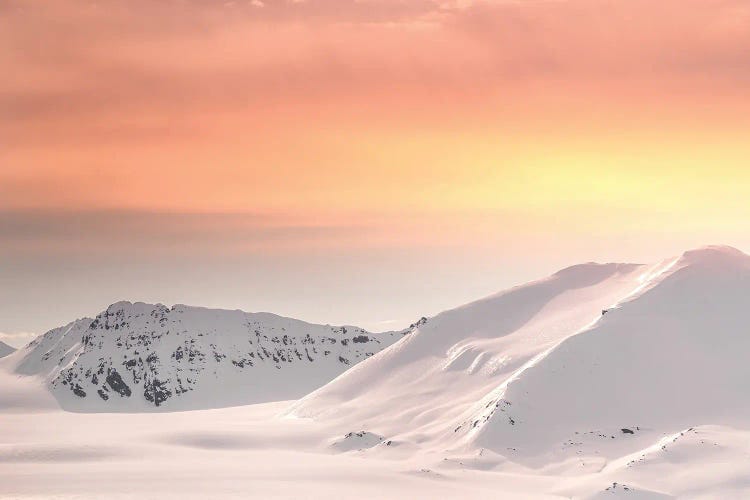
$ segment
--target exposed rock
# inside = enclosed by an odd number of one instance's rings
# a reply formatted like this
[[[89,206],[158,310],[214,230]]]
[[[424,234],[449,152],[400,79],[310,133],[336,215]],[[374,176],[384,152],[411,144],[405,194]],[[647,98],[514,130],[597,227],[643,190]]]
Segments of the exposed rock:
[[[51,390],[66,409],[78,409],[77,398],[83,398],[92,390],[100,396],[86,403],[87,410],[93,405],[120,410],[145,407],[194,408],[211,407],[215,404],[241,404],[299,397],[334,378],[348,368],[400,339],[402,331],[374,335],[356,327],[337,327],[311,324],[266,313],[249,313],[178,306],[171,308],[158,304],[120,302],[112,305],[94,319],[85,318],[46,333],[27,347],[26,362],[18,369],[23,373],[49,375]],[[227,390],[227,403],[217,403],[213,388],[201,398],[201,386],[214,387],[217,379]],[[277,374],[302,362],[305,370],[290,369],[294,381]],[[174,403],[175,399],[189,398],[191,403]]]

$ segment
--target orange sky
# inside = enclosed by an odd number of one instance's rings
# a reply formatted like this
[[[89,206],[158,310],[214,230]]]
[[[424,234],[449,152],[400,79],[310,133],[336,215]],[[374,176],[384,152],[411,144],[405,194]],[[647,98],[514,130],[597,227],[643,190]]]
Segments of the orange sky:
[[[461,268],[466,257],[525,259],[528,279],[565,262],[601,258],[643,259],[693,243],[750,244],[750,167],[750,4],[745,0],[522,0],[518,1],[350,0],[181,0],[155,1],[11,0],[0,3],[0,230],[6,260],[54,255],[81,260],[120,253],[158,259],[177,254],[246,257],[245,266],[256,266],[255,254],[298,255],[285,269],[300,269],[307,252],[331,252],[364,264],[370,252],[384,252],[369,272],[402,270],[426,251],[473,283],[462,294],[428,297],[408,311],[436,308],[473,293],[494,290],[486,268]],[[180,294],[145,283],[148,297],[180,300]],[[326,283],[330,298],[347,295],[342,284]],[[334,274],[338,261],[333,257],[318,265]],[[221,302],[220,297],[195,295],[195,302]],[[300,310],[309,317],[319,304],[308,303]]]
[[[619,198],[637,193],[647,203],[663,204],[672,186],[643,186],[661,174],[684,189],[710,182],[717,166],[706,164],[718,153],[722,171],[739,176],[744,171],[750,118],[750,5],[741,0],[617,0],[606,2],[591,0],[443,3],[422,0],[363,2],[349,0],[253,2],[176,1],[84,2],[54,0],[47,2],[11,1],[4,7],[0,38],[5,79],[0,85],[4,143],[1,197],[3,207],[133,208],[183,210],[379,210],[385,203],[392,210],[423,208],[440,210],[508,208],[530,197],[535,203]]]

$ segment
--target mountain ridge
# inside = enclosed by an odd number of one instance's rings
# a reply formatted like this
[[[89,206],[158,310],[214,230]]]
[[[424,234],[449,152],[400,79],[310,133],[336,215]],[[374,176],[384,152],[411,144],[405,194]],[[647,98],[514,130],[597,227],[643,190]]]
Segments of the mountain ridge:
[[[374,334],[357,327],[318,325],[269,313],[248,313],[238,310],[212,309],[178,304],[171,307],[141,302],[120,301],[113,304],[93,318],[82,318],[47,332],[10,357],[14,362],[13,370],[18,374],[42,377],[63,408],[74,411],[136,411],[193,409],[296,398],[333,378],[347,368],[398,340],[409,330]],[[223,400],[219,389],[231,393]]]

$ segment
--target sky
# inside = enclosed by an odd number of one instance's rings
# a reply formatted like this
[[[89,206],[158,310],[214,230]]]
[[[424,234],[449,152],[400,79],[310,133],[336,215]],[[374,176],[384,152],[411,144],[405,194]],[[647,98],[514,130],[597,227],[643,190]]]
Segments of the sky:
[[[652,262],[697,246],[723,242],[750,251],[750,4],[745,0],[239,0],[226,2],[211,0],[0,0],[0,207],[0,340],[18,345],[51,328],[98,312],[119,299],[275,312],[315,322],[358,325],[375,330],[402,328],[417,319],[583,261]]]

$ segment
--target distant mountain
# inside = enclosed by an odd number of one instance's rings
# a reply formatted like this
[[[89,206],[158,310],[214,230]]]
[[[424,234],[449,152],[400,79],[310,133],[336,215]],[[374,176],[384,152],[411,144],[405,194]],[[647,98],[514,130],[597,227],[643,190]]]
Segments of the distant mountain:
[[[170,308],[160,304],[118,302],[94,318],[80,319],[46,333],[13,355],[14,369],[18,374],[42,376],[62,407],[74,411],[137,411],[201,409],[298,398],[331,380],[352,366],[402,338],[407,331],[372,334],[358,327],[316,325],[267,313],[251,313],[176,305]]]
[[[1,341],[0,342],[0,358],[4,357],[16,351],[16,349],[5,343]]]

